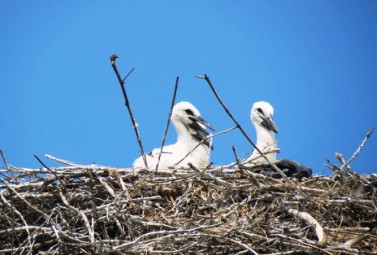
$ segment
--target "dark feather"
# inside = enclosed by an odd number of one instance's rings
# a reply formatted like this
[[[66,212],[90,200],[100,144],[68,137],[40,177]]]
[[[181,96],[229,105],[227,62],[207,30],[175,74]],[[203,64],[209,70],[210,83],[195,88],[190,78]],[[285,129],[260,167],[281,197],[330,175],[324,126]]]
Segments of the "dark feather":
[[[274,162],[277,167],[282,170],[284,174],[288,177],[296,178],[300,179],[305,178],[303,177],[308,178],[312,176],[312,169],[292,160],[284,159],[283,160],[279,160],[276,162]],[[254,172],[259,173],[268,176],[279,179],[282,178],[281,174],[277,172],[273,169],[271,165],[267,164],[263,164],[265,165],[259,165],[249,168]]]
[[[189,124],[190,132],[195,139],[199,142],[203,140],[204,140],[204,144],[209,147],[210,145],[208,139],[205,138],[210,134],[201,126],[201,125],[194,120],[192,118],[193,122]]]

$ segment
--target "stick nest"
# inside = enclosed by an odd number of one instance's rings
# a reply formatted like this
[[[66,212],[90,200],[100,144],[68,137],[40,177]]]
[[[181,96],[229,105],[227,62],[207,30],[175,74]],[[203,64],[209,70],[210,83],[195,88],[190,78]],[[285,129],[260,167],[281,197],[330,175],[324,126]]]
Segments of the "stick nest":
[[[221,167],[204,170],[193,169],[153,172],[140,169],[118,169],[94,165],[73,165],[66,167],[47,169],[11,169],[13,174],[1,180],[0,237],[0,254],[182,254],[377,254],[377,208],[376,199],[377,179],[376,175],[360,176],[352,172],[338,171],[331,176],[317,176],[307,179],[274,179],[245,169],[237,170]]]

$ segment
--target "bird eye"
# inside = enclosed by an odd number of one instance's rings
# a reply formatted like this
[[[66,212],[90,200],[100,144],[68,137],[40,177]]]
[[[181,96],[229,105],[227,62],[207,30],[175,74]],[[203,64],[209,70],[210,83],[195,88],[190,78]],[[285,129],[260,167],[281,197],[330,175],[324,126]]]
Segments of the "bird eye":
[[[193,117],[194,114],[192,110],[188,109],[185,110],[185,111],[188,115],[192,115]]]
[[[260,108],[255,109],[259,112],[259,113],[264,114],[262,109]]]

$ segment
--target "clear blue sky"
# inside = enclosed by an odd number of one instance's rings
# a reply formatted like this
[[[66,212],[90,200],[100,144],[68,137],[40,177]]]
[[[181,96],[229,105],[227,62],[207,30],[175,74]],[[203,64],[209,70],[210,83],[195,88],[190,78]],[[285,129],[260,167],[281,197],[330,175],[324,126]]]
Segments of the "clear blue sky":
[[[322,0],[304,1],[197,1],[0,1],[0,106],[1,112],[0,145],[10,163],[16,166],[35,168],[40,166],[32,154],[43,157],[46,153],[82,164],[96,163],[118,167],[128,167],[140,153],[119,86],[109,60],[110,54],[117,53],[120,57],[117,63],[123,76],[134,66],[135,70],[127,81],[127,90],[146,151],[159,147],[165,127],[176,75],[181,77],[177,101],[186,100],[192,102],[206,119],[219,131],[232,127],[233,123],[219,105],[205,82],[194,77],[208,73],[224,102],[254,140],[256,136],[248,115],[253,102],[261,100],[269,101],[275,107],[275,120],[280,131],[277,137],[282,153],[277,157],[293,159],[311,167],[316,174],[329,173],[323,165],[325,155],[335,162],[334,153],[341,152],[346,159],[350,157],[371,127],[377,127],[377,1]],[[235,145],[240,155],[245,155],[253,149],[237,130],[215,138],[212,160],[216,165],[234,162],[231,146]],[[360,173],[376,173],[377,133],[373,135],[351,167]],[[175,131],[171,126],[166,143],[175,142]],[[44,160],[49,166],[58,166],[55,162]]]

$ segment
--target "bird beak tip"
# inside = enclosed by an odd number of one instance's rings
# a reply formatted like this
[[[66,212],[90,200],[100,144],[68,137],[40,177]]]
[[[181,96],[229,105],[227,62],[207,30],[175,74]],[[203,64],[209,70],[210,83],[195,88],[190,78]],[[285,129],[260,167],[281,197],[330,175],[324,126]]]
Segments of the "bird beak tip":
[[[197,120],[199,123],[203,125],[209,129],[213,131],[215,131],[215,130],[204,118],[200,117],[198,117]]]

